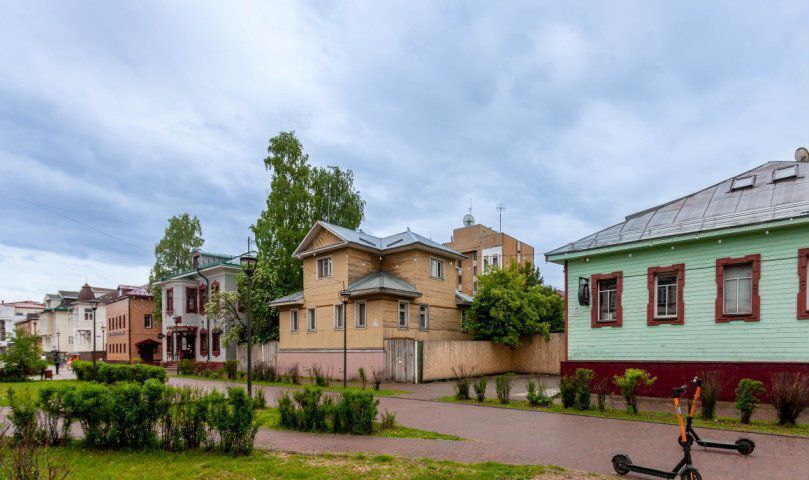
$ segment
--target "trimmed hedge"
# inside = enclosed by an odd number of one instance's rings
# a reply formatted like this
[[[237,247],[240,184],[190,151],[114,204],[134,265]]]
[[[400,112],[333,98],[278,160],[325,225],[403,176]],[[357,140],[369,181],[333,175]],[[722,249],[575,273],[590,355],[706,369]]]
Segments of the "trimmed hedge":
[[[78,380],[87,381],[94,381],[99,383],[112,384],[120,382],[130,382],[143,383],[150,379],[154,379],[164,384],[167,380],[167,373],[164,368],[155,366],[140,364],[116,364],[98,362],[94,368],[92,361],[73,361],[72,368]]]
[[[309,387],[294,392],[292,396],[285,392],[278,397],[277,406],[280,417],[280,426],[290,429],[302,431],[344,433],[367,435],[373,433],[374,423],[377,416],[379,401],[375,400],[371,392],[359,392],[347,391],[342,393],[339,399],[335,401],[330,397],[322,397],[322,389],[315,387]]]

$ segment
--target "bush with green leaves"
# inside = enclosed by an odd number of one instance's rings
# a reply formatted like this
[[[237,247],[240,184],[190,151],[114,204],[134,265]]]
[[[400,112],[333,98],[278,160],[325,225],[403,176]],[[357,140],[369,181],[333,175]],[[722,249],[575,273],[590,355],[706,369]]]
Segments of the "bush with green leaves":
[[[40,412],[43,432],[45,436],[45,440],[48,445],[60,445],[70,440],[70,431],[74,420],[72,411],[68,404],[67,399],[69,393],[76,389],[71,385],[64,385],[57,383],[49,383],[40,388],[38,394],[38,404]]]
[[[591,390],[594,374],[593,370],[587,369],[575,369],[574,378],[576,392],[576,396],[574,404],[575,408],[579,410],[589,410],[591,401]]]
[[[701,389],[701,402],[700,417],[704,420],[713,420],[715,417],[717,403],[724,387],[724,382],[721,371],[710,371],[699,374],[703,381]]]
[[[120,382],[130,382],[143,383],[151,378],[163,383],[167,382],[167,373],[164,368],[156,366],[141,364],[116,364],[100,362],[94,366],[92,362],[78,360],[73,362],[72,367],[78,379],[84,381],[96,381],[100,383],[112,384]]]
[[[258,381],[275,382],[279,382],[279,375],[276,366],[274,362],[263,361],[253,365],[253,379]]]
[[[622,377],[617,375],[613,377],[613,381],[619,389],[621,394],[624,398],[626,403],[628,413],[638,414],[638,402],[637,398],[639,389],[643,387],[647,387],[652,385],[656,381],[656,377],[652,377],[648,372],[642,369],[627,369]]]
[[[41,431],[38,424],[38,408],[37,401],[27,391],[18,392],[11,388],[8,388],[7,393],[10,409],[9,419],[14,428],[14,440],[18,442],[32,440],[38,443],[41,441]]]
[[[460,365],[452,368],[453,374],[455,378],[454,383],[455,398],[459,400],[470,400],[470,392],[471,378],[473,370],[464,365]]]
[[[313,364],[310,368],[310,380],[312,384],[318,387],[328,387],[330,383],[329,377],[328,375],[319,364]]]
[[[614,387],[609,377],[603,376],[596,379],[593,383],[593,391],[596,395],[597,399],[597,407],[599,411],[604,412],[606,409],[606,400],[608,395],[612,393]]]
[[[534,380],[528,380],[527,385],[527,391],[526,398],[529,404],[530,405],[536,407],[549,407],[552,403],[552,398],[547,393],[547,388],[544,383],[540,382],[538,386]]]
[[[364,391],[367,385],[367,375],[365,369],[361,366],[358,370],[358,377],[360,381],[362,390],[363,389]]]
[[[502,375],[498,375],[495,379],[495,383],[496,393],[498,399],[501,404],[506,404],[510,403],[511,381],[514,374],[508,373]]]
[[[802,373],[790,373],[780,372],[773,374],[769,394],[769,398],[776,411],[780,425],[794,426],[802,412],[809,406],[809,376]]]
[[[367,435],[373,432],[374,424],[378,411],[379,400],[374,399],[372,392],[354,391],[348,391],[342,392],[340,398],[334,402],[331,397],[323,397],[321,388],[313,387],[309,387],[297,391],[291,396],[286,391],[277,398],[277,407],[280,418],[279,424],[281,427],[300,431],[360,434]]]
[[[227,379],[231,380],[235,380],[237,378],[238,364],[238,360],[229,360],[224,363],[224,369],[226,373]]]
[[[41,340],[38,335],[28,335],[20,331],[12,342],[0,356],[0,360],[3,366],[0,370],[0,378],[4,381],[26,381],[28,376],[40,374],[47,366],[46,362],[41,359],[42,353],[40,345]]]
[[[577,388],[575,377],[571,375],[563,375],[560,379],[560,396],[563,408],[573,408],[576,402]]]
[[[740,412],[740,423],[745,424],[749,424],[754,411],[758,408],[760,395],[764,392],[764,386],[763,382],[756,380],[744,378],[739,383],[735,391],[736,395],[735,400],[735,406]]]
[[[214,402],[208,414],[208,419],[216,433],[219,440],[218,447],[220,451],[237,455],[245,455],[250,453],[253,449],[254,440],[259,426],[255,420],[255,411],[253,401],[242,388],[229,388],[227,392],[226,402]]]
[[[347,433],[359,435],[369,435],[373,432],[374,420],[376,419],[379,401],[374,399],[373,394],[369,392],[343,391],[341,395],[340,399],[333,404],[331,413],[332,421],[332,430],[336,433]]]
[[[196,361],[189,359],[183,359],[178,362],[177,367],[177,373],[180,375],[191,375],[195,374],[195,367]]]
[[[473,385],[476,396],[478,402],[483,402],[485,399],[485,395],[488,381],[485,376],[481,376]]]

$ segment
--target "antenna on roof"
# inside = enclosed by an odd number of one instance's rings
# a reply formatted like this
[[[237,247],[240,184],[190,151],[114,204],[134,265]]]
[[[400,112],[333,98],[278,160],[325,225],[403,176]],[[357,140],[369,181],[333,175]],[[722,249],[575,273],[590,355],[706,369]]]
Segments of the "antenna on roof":
[[[809,149],[808,151],[806,147],[801,147],[796,150],[794,155],[795,159],[796,162],[800,162],[804,163],[809,162]]]
[[[502,212],[506,210],[506,206],[504,204],[500,203],[497,207],[497,211],[499,212],[499,230],[501,234],[502,232]]]
[[[466,228],[467,227],[474,225],[475,221],[475,220],[471,213],[472,213],[472,199],[470,196],[469,201],[468,214],[466,214],[463,218],[463,224]]]

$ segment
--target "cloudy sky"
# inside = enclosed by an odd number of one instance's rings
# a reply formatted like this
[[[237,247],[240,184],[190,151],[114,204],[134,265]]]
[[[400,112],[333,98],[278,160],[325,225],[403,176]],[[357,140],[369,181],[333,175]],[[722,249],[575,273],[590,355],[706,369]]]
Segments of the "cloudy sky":
[[[407,228],[445,242],[466,212],[470,197],[477,222],[497,227],[497,203],[504,203],[503,229],[543,252],[620,221],[628,214],[677,197],[770,160],[790,160],[796,147],[809,143],[809,3],[805,2],[634,2],[428,2],[70,2],[0,2],[0,264],[0,299],[40,299],[48,291],[79,288],[85,279],[98,286],[146,282],[154,246],[170,216],[186,211],[201,217],[207,250],[237,253],[244,250],[249,228],[263,208],[270,176],[262,167],[268,139],[281,130],[295,130],[314,163],[351,168],[367,205],[364,230],[381,236]],[[548,281],[561,285],[561,269],[540,262]]]

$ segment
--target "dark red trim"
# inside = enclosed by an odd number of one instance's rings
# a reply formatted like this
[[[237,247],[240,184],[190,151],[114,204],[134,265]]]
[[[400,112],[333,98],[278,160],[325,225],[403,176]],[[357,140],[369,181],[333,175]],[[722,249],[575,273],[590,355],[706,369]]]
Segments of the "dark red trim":
[[[809,248],[805,248],[798,251],[798,264],[799,290],[797,300],[797,315],[798,319],[809,320],[809,307],[807,304],[807,283],[809,283]]]
[[[595,274],[591,276],[591,328],[610,327],[622,327],[622,272],[618,271],[607,274]],[[609,280],[616,279],[616,320],[608,322],[598,321],[599,311],[598,281]]]
[[[759,284],[761,272],[761,258],[760,253],[743,257],[733,258],[724,258],[716,260],[716,273],[717,293],[715,305],[715,319],[716,323],[727,323],[733,321],[741,320],[749,322],[760,320],[760,305]],[[742,315],[726,315],[723,310],[724,300],[724,293],[723,284],[725,267],[735,265],[741,265],[744,264],[752,264],[752,308],[750,314]]]
[[[629,368],[644,369],[657,378],[653,385],[641,391],[641,395],[667,398],[671,396],[671,389],[684,384],[689,385],[694,376],[709,371],[721,371],[724,387],[720,394],[720,400],[734,401],[736,387],[741,379],[748,378],[762,381],[769,390],[773,374],[780,372],[809,374],[809,363],[789,362],[734,362],[712,361],[702,362],[622,360],[608,361],[562,361],[561,375],[573,374],[578,367],[594,370],[596,378],[606,377],[611,379],[616,375],[621,375]]]
[[[568,345],[569,331],[568,327],[569,307],[569,289],[570,287],[568,282],[569,280],[568,273],[568,261],[565,259],[564,266],[565,292],[565,300],[564,323],[564,332],[565,336],[564,353],[564,360],[568,360]],[[547,255],[546,260],[547,262]]]
[[[211,290],[212,292],[214,291],[218,292],[220,289],[220,284],[218,280],[216,280],[212,282],[211,286]]]
[[[647,325],[652,326],[667,324],[680,325],[684,324],[684,293],[685,271],[684,264],[680,263],[666,267],[649,267],[647,273],[647,285],[649,296],[649,300],[647,306]],[[657,275],[675,273],[677,276],[677,316],[672,318],[656,318],[656,305],[655,298],[656,292],[655,279]]]
[[[185,292],[186,297],[185,298],[185,313],[197,313],[197,289],[193,287],[186,287]],[[193,302],[189,302],[189,298],[192,294],[194,297]]]
[[[221,355],[221,346],[220,337],[221,333],[217,331],[213,331],[211,335],[212,351],[212,355],[217,356]]]
[[[174,301],[173,288],[166,288],[166,312],[168,316],[173,316],[174,312]]]
[[[205,304],[207,300],[207,288],[205,284],[200,284],[198,288],[197,297],[198,305],[199,303],[198,309],[199,314],[205,314]]]

